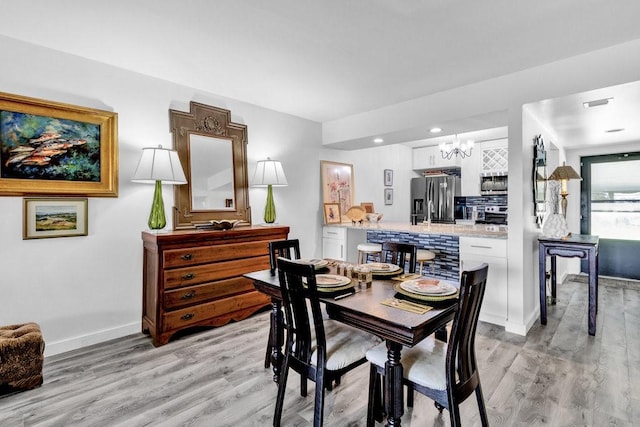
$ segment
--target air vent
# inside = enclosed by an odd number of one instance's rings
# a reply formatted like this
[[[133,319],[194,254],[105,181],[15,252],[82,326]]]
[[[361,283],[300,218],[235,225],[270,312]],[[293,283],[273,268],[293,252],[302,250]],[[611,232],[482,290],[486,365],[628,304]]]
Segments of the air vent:
[[[584,108],[591,108],[599,106],[607,105],[614,98],[610,97],[612,98],[607,98],[584,102],[583,105]]]

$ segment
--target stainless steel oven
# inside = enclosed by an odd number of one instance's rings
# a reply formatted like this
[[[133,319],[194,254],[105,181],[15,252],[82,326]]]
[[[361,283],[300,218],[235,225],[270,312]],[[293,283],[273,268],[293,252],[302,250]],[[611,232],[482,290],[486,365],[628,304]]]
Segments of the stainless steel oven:
[[[508,193],[508,176],[506,172],[498,172],[494,173],[485,173],[481,174],[480,179],[480,191],[481,195],[502,195]]]
[[[506,225],[508,224],[508,211],[507,206],[484,206],[484,214],[483,218],[476,221],[476,223],[483,224]]]

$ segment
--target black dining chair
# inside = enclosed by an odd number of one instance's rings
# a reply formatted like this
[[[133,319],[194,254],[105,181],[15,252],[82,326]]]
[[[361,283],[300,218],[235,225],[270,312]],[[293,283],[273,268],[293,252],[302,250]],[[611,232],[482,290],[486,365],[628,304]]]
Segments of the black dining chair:
[[[400,266],[403,270],[403,272],[411,273],[415,273],[416,269],[416,261],[417,249],[416,245],[408,243],[390,242],[382,242],[382,262],[395,264]],[[408,271],[405,267],[408,261]]]
[[[269,241],[270,268],[271,274],[275,276],[275,271],[277,267],[277,258],[281,257],[289,259],[300,259],[300,248],[298,239],[290,239],[286,240]]]
[[[274,275],[277,268],[277,261],[278,257],[281,257],[289,259],[300,259],[300,248],[298,239],[290,239],[286,240],[269,241],[270,268],[271,274]],[[273,346],[273,342],[274,338],[271,333],[269,335],[264,365],[265,368],[269,368],[271,361],[271,353]]]
[[[307,379],[315,381],[314,427],[322,426],[325,390],[334,381],[345,373],[366,362],[365,352],[382,341],[373,335],[329,319],[324,319],[321,310],[314,266],[280,258],[278,258],[278,269],[280,288],[285,314],[286,342],[284,352],[284,358],[280,375],[273,425],[280,426],[289,368],[301,375],[301,396],[307,396]]]
[[[451,426],[456,427],[461,425],[459,408],[459,404],[475,392],[482,426],[488,426],[488,420],[481,387],[475,352],[475,337],[480,308],[485,291],[488,267],[487,263],[462,273],[457,307],[447,344],[430,336],[412,348],[403,348],[401,357],[404,373],[403,383],[408,387],[408,402],[412,402],[414,390],[432,399],[440,412],[445,408],[449,411]],[[387,348],[383,343],[368,351],[366,356],[370,363],[370,384],[367,423],[369,427],[374,426],[374,420],[381,421],[383,413],[381,406],[381,393],[380,388],[387,359]]]

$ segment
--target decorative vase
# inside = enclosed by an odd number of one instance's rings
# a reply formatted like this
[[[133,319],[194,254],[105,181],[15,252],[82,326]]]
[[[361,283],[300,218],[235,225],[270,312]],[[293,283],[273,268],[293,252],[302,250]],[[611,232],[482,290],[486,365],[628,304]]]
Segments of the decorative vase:
[[[160,180],[155,180],[155,188],[151,211],[148,221],[148,225],[151,230],[159,230],[165,227],[166,221],[164,209],[164,205],[162,195],[162,186]]]
[[[568,235],[569,232],[566,221],[563,215],[558,213],[553,213],[548,216],[543,224],[542,230],[544,235],[547,237],[556,238],[562,238]]]
[[[273,198],[272,189],[272,185],[268,185],[267,192],[267,197],[264,214],[264,219],[265,223],[270,224],[274,223],[276,218],[276,213],[275,204]]]

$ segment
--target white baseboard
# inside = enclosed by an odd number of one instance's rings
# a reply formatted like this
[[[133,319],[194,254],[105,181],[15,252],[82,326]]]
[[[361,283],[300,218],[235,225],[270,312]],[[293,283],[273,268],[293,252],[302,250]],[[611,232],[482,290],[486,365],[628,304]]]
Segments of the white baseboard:
[[[519,335],[526,336],[528,332],[538,319],[539,317],[539,311],[538,310],[531,312],[523,325],[522,323],[510,322],[508,319],[505,324],[505,331]]]
[[[106,330],[98,331],[94,333],[75,337],[55,342],[45,342],[45,357],[53,356],[80,348],[118,338],[140,332],[141,330],[141,326],[140,322],[133,323]]]

